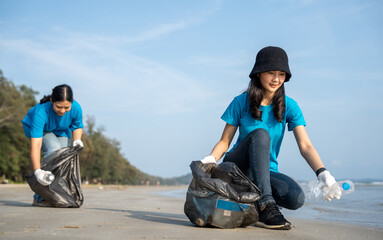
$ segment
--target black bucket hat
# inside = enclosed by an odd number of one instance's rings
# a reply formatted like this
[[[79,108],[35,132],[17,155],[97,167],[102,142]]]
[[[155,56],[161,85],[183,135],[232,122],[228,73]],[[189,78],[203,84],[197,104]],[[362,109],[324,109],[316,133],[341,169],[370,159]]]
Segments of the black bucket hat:
[[[288,63],[288,57],[285,51],[281,48],[272,46],[269,46],[264,48],[259,51],[256,57],[256,61],[252,70],[249,76],[252,79],[259,73],[270,71],[282,71],[286,73],[286,77],[285,82],[288,82],[291,77],[291,74]]]

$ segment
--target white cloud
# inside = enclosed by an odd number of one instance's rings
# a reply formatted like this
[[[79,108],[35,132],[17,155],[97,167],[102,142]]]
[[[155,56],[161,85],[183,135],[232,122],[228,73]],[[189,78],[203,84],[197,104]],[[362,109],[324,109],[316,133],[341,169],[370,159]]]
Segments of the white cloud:
[[[91,36],[83,33],[74,33],[57,29],[58,35],[37,40],[17,38],[4,38],[0,40],[0,46],[15,54],[20,55],[22,60],[30,59],[33,64],[31,68],[35,70],[35,74],[39,73],[44,86],[51,83],[51,78],[44,78],[41,73],[55,71],[56,78],[66,82],[66,78],[76,83],[76,92],[99,108],[113,108],[120,110],[122,105],[131,111],[142,111],[142,109],[151,109],[153,113],[164,114],[193,111],[198,101],[208,97],[208,91],[195,79],[169,66],[142,57],[136,56],[121,48],[121,45],[149,41],[161,36],[186,28],[187,24],[182,21],[172,24],[163,24],[158,27],[128,38],[122,37]],[[112,96],[108,98],[99,98],[106,95]],[[109,102],[108,99],[114,103]]]
[[[339,160],[334,160],[331,162],[334,166],[338,167],[343,165],[343,162]]]
[[[72,48],[74,46],[82,46],[87,48],[98,49],[100,45],[114,46],[127,45],[135,43],[140,43],[154,40],[158,38],[187,28],[192,25],[192,23],[181,20],[173,23],[166,23],[160,24],[151,29],[145,30],[142,32],[138,33],[134,36],[105,36],[97,34],[86,33],[69,31],[69,30],[59,27],[55,27],[53,30],[55,33],[64,37],[64,39],[57,38],[57,36],[53,36],[50,40],[48,36],[47,39],[52,42],[56,41],[60,42],[65,41],[65,44]]]
[[[29,63],[29,73],[35,75],[34,79],[38,79],[32,87],[40,89],[44,86],[50,86],[56,82],[71,82],[77,93],[84,101],[88,101],[88,106],[95,106],[99,109],[138,112],[149,109],[156,114],[167,114],[183,112],[193,112],[200,102],[206,100],[210,95],[208,90],[194,78],[171,66],[129,53],[129,48],[138,46],[149,42],[203,23],[207,18],[219,10],[222,1],[213,1],[212,6],[181,19],[166,23],[157,23],[151,28],[139,32],[135,35],[109,35],[79,32],[72,31],[61,27],[53,27],[51,32],[37,37],[25,38],[23,33],[20,38],[21,28],[11,28],[9,23],[1,23],[7,26],[6,35],[0,41],[0,46],[12,55],[17,55],[23,61]]]

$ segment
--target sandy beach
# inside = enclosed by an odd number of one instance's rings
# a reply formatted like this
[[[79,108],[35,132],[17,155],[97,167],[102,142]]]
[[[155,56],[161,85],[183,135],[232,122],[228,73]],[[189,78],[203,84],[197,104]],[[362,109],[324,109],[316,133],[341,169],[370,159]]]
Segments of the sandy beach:
[[[182,187],[110,186],[83,186],[83,190],[85,201],[83,206],[78,209],[48,208],[36,207],[31,206],[33,194],[28,185],[0,185],[0,239],[146,239],[270,239],[274,240],[283,239],[345,239],[349,240],[374,239],[383,239],[383,229],[364,226],[302,219],[289,219],[294,225],[293,229],[288,231],[262,229],[252,226],[234,229],[201,228],[193,225],[183,213],[184,200],[161,195],[157,192],[186,188]]]

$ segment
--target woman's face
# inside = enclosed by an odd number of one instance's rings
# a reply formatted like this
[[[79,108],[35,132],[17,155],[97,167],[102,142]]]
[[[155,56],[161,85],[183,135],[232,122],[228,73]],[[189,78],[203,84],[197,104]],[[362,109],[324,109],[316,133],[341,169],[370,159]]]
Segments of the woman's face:
[[[273,94],[281,87],[284,82],[286,78],[286,73],[281,71],[267,71],[269,72],[264,72],[259,74],[260,81],[263,88],[264,93],[269,94]]]
[[[62,116],[67,112],[71,110],[71,107],[72,103],[68,101],[55,101],[57,102],[52,102],[53,108],[55,112],[58,116]]]

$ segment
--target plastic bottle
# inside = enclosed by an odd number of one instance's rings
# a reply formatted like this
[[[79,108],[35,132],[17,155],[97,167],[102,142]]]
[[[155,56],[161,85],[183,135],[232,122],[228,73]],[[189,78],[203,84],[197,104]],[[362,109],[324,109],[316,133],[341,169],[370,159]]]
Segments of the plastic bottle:
[[[47,182],[52,183],[54,181],[55,177],[53,174],[46,174],[44,177],[44,178]]]
[[[306,196],[310,199],[324,198],[325,200],[327,195],[334,195],[337,191],[341,191],[342,195],[344,194],[348,194],[354,192],[355,188],[354,184],[351,180],[347,180],[339,181],[335,184],[333,186],[329,187],[324,186],[323,182],[317,181],[319,180],[315,180],[307,183],[305,191],[306,192]]]

